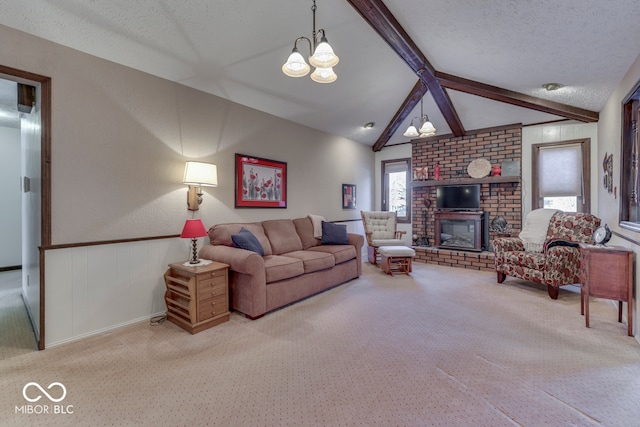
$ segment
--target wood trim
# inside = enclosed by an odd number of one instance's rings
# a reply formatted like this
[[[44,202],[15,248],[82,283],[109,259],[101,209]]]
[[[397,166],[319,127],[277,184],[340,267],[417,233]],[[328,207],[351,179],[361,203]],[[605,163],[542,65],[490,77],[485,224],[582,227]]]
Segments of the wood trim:
[[[41,249],[45,251],[50,250],[63,249],[81,247],[94,246],[114,244],[134,242],[156,240],[174,238],[180,237],[180,234],[174,234],[172,235],[153,236],[147,237],[142,237],[122,239],[106,240],[99,241],[81,242],[43,246]]]
[[[515,128],[519,128],[522,129],[523,125],[519,123],[483,128],[466,131],[466,135],[464,135],[469,137],[480,134],[487,133],[504,130],[511,130]],[[455,134],[450,133],[450,134],[437,135],[428,137],[412,139],[409,143],[428,141],[453,138],[458,138]],[[401,145],[399,144],[392,144],[395,145]]]
[[[487,183],[491,184],[512,183],[519,183],[521,176],[489,176],[482,178],[463,178],[439,180],[411,181],[411,187],[413,188],[460,184],[478,184]]]
[[[376,142],[373,146],[372,150],[376,152],[381,150],[391,138],[405,119],[409,116],[415,107],[426,93],[427,89],[425,85],[419,80],[418,80],[393,117]]]
[[[0,75],[9,76],[12,80],[21,81],[36,82],[40,84],[41,94],[40,104],[41,108],[41,178],[41,247],[50,245],[52,229],[51,224],[51,130],[51,91],[52,83],[50,77],[45,76],[5,66],[0,65]],[[45,335],[45,309],[44,256],[41,249],[39,270],[40,276],[40,305],[39,309],[40,317],[38,344],[39,351],[44,349]]]
[[[637,246],[640,246],[640,241],[636,240],[617,232],[612,230],[612,234],[629,242],[632,243]]]
[[[436,71],[425,56],[386,6],[381,0],[347,0],[351,5],[362,17],[407,64],[427,87],[451,130],[457,137],[465,134],[464,128],[451,100],[439,81],[436,77]],[[384,133],[374,146],[374,151],[379,151],[389,139],[388,134]],[[408,98],[415,94],[415,86]],[[400,107],[399,112],[403,110],[406,104]],[[393,119],[388,128],[394,124]]]
[[[600,113],[556,102],[538,98],[506,89],[482,83],[440,72],[436,72],[436,76],[442,87],[494,100],[521,107],[556,115],[567,118],[589,123],[598,121]]]
[[[587,213],[591,212],[590,206],[591,194],[591,168],[590,170],[591,159],[590,148],[591,138],[583,138],[571,140],[556,141],[544,143],[532,144],[531,148],[532,156],[532,176],[537,176],[538,172],[538,158],[540,148],[557,147],[565,145],[580,144],[581,149],[583,180],[583,208],[581,212]],[[534,179],[531,184],[532,192],[531,206],[533,210],[540,208],[539,202],[540,198],[538,181]]]

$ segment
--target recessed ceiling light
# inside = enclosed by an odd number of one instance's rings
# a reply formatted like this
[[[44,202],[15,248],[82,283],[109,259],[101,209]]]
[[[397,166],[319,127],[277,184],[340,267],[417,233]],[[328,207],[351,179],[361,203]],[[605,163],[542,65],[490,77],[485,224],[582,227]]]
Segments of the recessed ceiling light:
[[[564,85],[559,83],[546,83],[541,86],[544,88],[548,91],[554,91],[564,87]]]
[[[370,129],[374,127],[375,126],[375,122],[370,122],[366,123],[363,127],[366,129]]]

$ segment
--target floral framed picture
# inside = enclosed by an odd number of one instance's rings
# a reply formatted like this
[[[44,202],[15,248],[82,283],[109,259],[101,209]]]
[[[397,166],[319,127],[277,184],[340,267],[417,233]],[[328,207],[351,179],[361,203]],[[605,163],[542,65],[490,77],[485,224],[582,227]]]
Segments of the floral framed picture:
[[[235,156],[235,172],[236,176],[235,183],[235,208],[287,208],[287,163],[278,161],[255,157],[236,153]]]
[[[356,185],[350,184],[342,184],[342,209],[356,209]]]

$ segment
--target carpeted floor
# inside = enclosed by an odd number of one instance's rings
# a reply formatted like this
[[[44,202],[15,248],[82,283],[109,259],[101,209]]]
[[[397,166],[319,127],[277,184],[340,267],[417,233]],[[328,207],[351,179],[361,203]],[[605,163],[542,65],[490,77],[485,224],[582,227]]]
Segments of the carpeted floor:
[[[193,336],[169,322],[154,326],[144,323],[39,352],[26,352],[0,362],[0,425],[120,425],[321,426],[628,426],[640,424],[640,345],[626,334],[626,326],[617,323],[617,311],[610,302],[595,300],[591,306],[591,329],[586,329],[580,311],[579,289],[561,290],[558,301],[550,300],[545,288],[510,278],[503,284],[496,284],[495,274],[415,263],[413,276],[387,276],[366,263],[363,277],[252,322],[234,313],[229,322]],[[26,391],[29,397],[43,396],[39,402],[28,403],[23,396],[23,388],[32,381],[45,388],[56,381],[65,386],[66,397],[55,404],[33,385]],[[28,404],[66,412],[54,414],[23,414]],[[62,397],[62,386],[54,384],[48,391],[54,399]]]
[[[0,272],[0,361],[7,359],[37,350],[37,344],[33,330],[31,326],[25,306],[21,296],[21,286],[22,274],[21,270],[11,270],[13,271]]]

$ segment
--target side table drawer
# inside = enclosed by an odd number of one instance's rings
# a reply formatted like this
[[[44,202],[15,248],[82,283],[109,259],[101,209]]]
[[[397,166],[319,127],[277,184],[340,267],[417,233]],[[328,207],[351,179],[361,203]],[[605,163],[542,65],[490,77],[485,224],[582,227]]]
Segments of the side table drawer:
[[[198,301],[200,301],[218,296],[219,295],[227,295],[227,290],[226,281],[224,277],[220,277],[202,282],[198,282],[197,291],[197,295]]]
[[[219,295],[219,296],[199,302],[198,307],[198,320],[199,322],[228,312],[228,301],[226,295]]]

